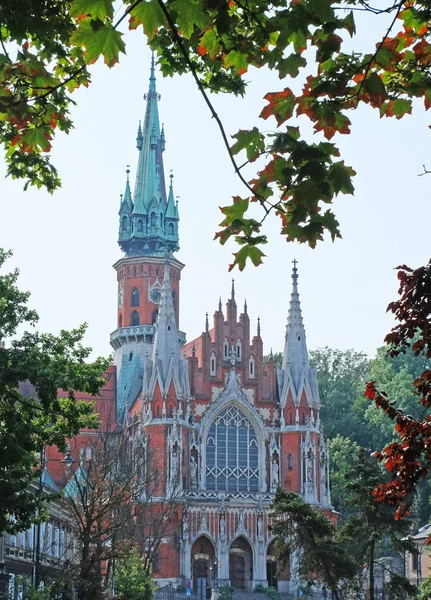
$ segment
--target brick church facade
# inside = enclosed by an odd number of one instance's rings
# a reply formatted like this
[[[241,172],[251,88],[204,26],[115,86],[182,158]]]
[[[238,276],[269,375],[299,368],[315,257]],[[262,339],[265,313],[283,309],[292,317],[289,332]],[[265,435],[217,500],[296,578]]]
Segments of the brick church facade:
[[[260,324],[252,328],[245,304],[241,312],[236,303],[234,282],[224,310],[220,299],[211,321],[207,314],[205,329],[199,337],[189,342],[179,328],[180,279],[183,265],[177,257],[179,249],[179,214],[174,195],[172,175],[166,190],[163,162],[165,135],[159,123],[158,102],[153,62],[144,121],[137,134],[138,162],[133,195],[128,174],[119,212],[119,244],[124,254],[114,265],[118,282],[117,328],[111,335],[111,344],[115,352],[114,366],[110,369],[106,392],[110,406],[115,399],[117,422],[133,423],[153,456],[162,481],[160,495],[168,495],[174,487],[180,491],[181,499],[175,535],[162,539],[154,575],[160,585],[192,582],[195,590],[229,583],[234,587],[251,591],[255,585],[277,585],[280,592],[295,592],[295,579],[289,568],[277,574],[271,534],[268,529],[270,505],[277,486],[297,492],[305,500],[331,514],[328,449],[320,433],[319,396],[315,371],[310,366],[298,292],[298,271],[294,263],[282,367],[278,368],[272,360],[264,364]]]

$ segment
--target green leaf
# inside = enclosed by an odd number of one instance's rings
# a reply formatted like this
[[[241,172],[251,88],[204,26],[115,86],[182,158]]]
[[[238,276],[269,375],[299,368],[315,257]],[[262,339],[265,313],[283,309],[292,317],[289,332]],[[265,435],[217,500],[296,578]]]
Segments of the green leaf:
[[[212,60],[217,56],[221,49],[219,42],[219,38],[217,32],[214,27],[206,31],[200,40],[200,43],[198,47],[199,54],[201,49],[205,50],[205,54],[207,52]]]
[[[149,39],[152,39],[155,35],[160,27],[166,23],[164,15],[157,0],[144,0],[131,11],[130,26],[131,29],[135,29],[140,25],[142,25],[145,33]]]
[[[72,37],[73,41],[76,45],[81,46],[85,49],[84,53],[87,64],[92,64],[103,54],[105,64],[110,67],[114,66],[118,61],[120,51],[125,53],[125,45],[122,39],[123,34],[113,28],[111,24],[106,23],[99,27],[95,31],[93,26],[94,22],[88,19],[82,21]]]
[[[221,212],[225,215],[225,218],[221,224],[221,226],[225,226],[230,224],[236,219],[242,220],[246,211],[247,211],[249,204],[249,199],[243,199],[238,196],[233,198],[233,204],[225,207],[220,208]]]
[[[329,169],[328,173],[328,177],[332,184],[334,188],[336,194],[341,192],[345,194],[354,194],[354,187],[352,183],[351,178],[355,174],[354,170],[350,167],[346,167],[343,160],[333,164]]]
[[[95,20],[99,19],[103,21],[107,18],[112,19],[114,13],[112,0],[73,0],[70,6],[70,13],[72,17],[77,18],[83,15],[88,16]]]
[[[411,114],[412,108],[412,101],[403,99],[395,99],[392,104],[393,108],[393,112],[394,116],[398,119],[402,118],[406,114]]]
[[[227,68],[233,67],[238,74],[242,74],[246,72],[248,68],[247,56],[241,52],[236,50],[232,50],[224,57],[223,61],[224,67]]]
[[[195,29],[195,27],[202,30],[210,24],[210,18],[208,14],[204,9],[202,3],[198,0],[174,0],[171,5],[177,14],[177,26],[180,33],[185,39],[190,39]]]
[[[240,271],[244,270],[247,261],[249,258],[256,267],[263,263],[262,259],[266,255],[256,246],[245,245],[236,253],[234,253],[235,260],[229,267],[229,272],[237,265]]]
[[[285,58],[280,60],[278,64],[278,70],[280,78],[284,78],[287,74],[292,77],[297,77],[299,73],[299,69],[305,67],[307,63],[306,59],[300,55],[294,53]]]
[[[246,150],[248,160],[251,162],[255,161],[262,153],[264,151],[265,147],[264,137],[256,127],[251,130],[241,130],[233,136],[237,141],[231,148],[232,154],[238,154],[241,150]]]

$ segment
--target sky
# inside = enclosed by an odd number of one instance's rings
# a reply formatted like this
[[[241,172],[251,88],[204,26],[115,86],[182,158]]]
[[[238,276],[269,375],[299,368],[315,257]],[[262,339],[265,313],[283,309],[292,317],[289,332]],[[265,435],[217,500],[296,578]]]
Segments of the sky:
[[[268,218],[265,228],[271,242],[266,246],[264,264],[257,268],[249,265],[244,272],[227,272],[236,245],[222,246],[212,239],[222,217],[218,207],[228,205],[232,196],[246,194],[231,165],[218,130],[190,75],[165,79],[157,75],[160,117],[166,131],[165,172],[173,171],[175,193],[179,198],[181,248],[176,257],[185,264],[181,280],[180,327],[190,340],[200,335],[204,328],[206,310],[212,318],[220,295],[224,305],[229,296],[232,275],[235,279],[237,304],[242,307],[246,298],[253,331],[260,316],[265,353],[282,350],[290,296],[292,260],[298,259],[300,296],[309,347],[353,348],[372,356],[394,323],[385,308],[397,295],[396,265],[405,263],[415,268],[430,259],[430,197],[431,175],[419,177],[423,164],[431,168],[429,152],[431,114],[427,114],[419,101],[413,114],[400,121],[379,117],[377,112],[365,106],[351,114],[352,130],[351,136],[334,136],[345,162],[355,168],[355,196],[339,196],[334,207],[344,238],[333,243],[328,239],[312,250],[303,245],[288,243],[279,235],[280,226],[277,217]],[[85,340],[97,356],[110,354],[109,335],[116,327],[117,281],[112,265],[122,254],[117,244],[119,196],[124,191],[126,165],[130,165],[132,186],[138,158],[135,142],[138,123],[144,116],[151,56],[141,32],[126,34],[127,54],[112,71],[99,62],[92,68],[93,84],[73,94],[77,106],[71,110],[75,128],[69,135],[59,134],[54,141],[52,158],[62,177],[62,188],[52,196],[42,190],[23,191],[23,182],[4,179],[5,167],[0,160],[0,246],[15,252],[7,266],[20,268],[19,286],[31,292],[30,304],[40,315],[38,329],[55,333],[88,322],[88,331]],[[247,75],[249,83],[246,99],[212,95],[212,101],[229,134],[257,124],[268,132],[275,124],[258,120],[266,92],[297,84],[287,80],[280,82],[274,74],[252,70]],[[374,22],[360,43],[376,41],[383,21]],[[302,118],[297,123],[312,140],[311,128]]]

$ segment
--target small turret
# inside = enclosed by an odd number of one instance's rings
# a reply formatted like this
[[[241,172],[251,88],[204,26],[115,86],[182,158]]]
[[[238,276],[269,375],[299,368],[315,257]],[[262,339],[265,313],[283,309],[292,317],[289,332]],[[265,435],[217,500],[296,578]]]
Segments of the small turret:
[[[285,343],[282,368],[285,370],[289,369],[296,383],[304,369],[310,367],[306,340],[305,330],[303,322],[301,309],[298,290],[298,276],[297,261],[293,260],[294,265],[292,273],[292,290],[285,339]]]
[[[141,121],[139,121],[138,130],[136,140],[136,146],[139,151],[143,150],[142,149],[143,143],[143,137],[141,125]]]
[[[161,144],[161,149],[163,153],[165,151],[166,143],[165,137],[164,124],[162,124],[161,137],[160,136]]]

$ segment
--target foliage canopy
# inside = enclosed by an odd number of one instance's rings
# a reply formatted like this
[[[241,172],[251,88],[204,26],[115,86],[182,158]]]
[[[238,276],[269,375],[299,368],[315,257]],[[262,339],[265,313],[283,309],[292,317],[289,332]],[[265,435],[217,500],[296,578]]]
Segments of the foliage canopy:
[[[126,0],[117,19],[113,0],[22,0],[17,8],[15,0],[3,0],[0,14],[0,138],[5,149],[9,175],[53,192],[61,183],[48,155],[56,128],[67,133],[72,126],[69,112],[73,90],[91,82],[89,66],[100,58],[111,68],[127,48],[119,28],[127,23],[130,29],[142,28],[151,46],[157,53],[162,74],[191,72],[221,132],[234,168],[247,190],[245,197],[235,197],[231,205],[222,208],[224,219],[216,236],[223,245],[232,236],[240,246],[232,265],[243,269],[248,258],[256,265],[261,264],[266,237],[261,224],[272,211],[281,218],[282,236],[314,246],[327,232],[333,239],[340,236],[340,228],[331,206],[337,194],[353,194],[353,169],[345,163],[332,139],[337,134],[350,134],[349,112],[363,104],[378,110],[381,116],[399,119],[412,112],[414,98],[421,98],[427,110],[431,104],[431,49],[429,24],[431,8],[426,0],[386,0],[375,5],[361,0],[245,0]],[[246,75],[251,67],[269,69],[288,82],[264,93],[265,103],[253,129],[235,132],[232,146],[207,92],[246,93]],[[385,14],[388,22],[379,39],[363,52],[346,50],[347,39],[356,35],[355,11],[365,12],[370,19]],[[310,144],[296,125],[296,116],[310,120],[318,140]],[[247,212],[252,202],[259,203],[263,211],[261,220],[249,218]],[[242,174],[244,166],[255,162],[256,172],[250,181]],[[289,78],[301,81],[302,89],[298,95],[289,86]],[[257,127],[259,117],[270,123],[262,128]]]
[[[108,364],[107,360],[99,358],[92,363],[85,362],[92,350],[81,345],[86,326],[70,331],[61,331],[58,336],[35,332],[25,332],[20,336],[16,333],[20,326],[34,326],[38,319],[36,312],[28,308],[29,293],[20,291],[16,284],[19,272],[15,270],[9,273],[3,273],[4,264],[10,254],[0,249],[0,468],[0,531],[25,530],[36,517],[40,500],[30,485],[41,470],[40,455],[45,445],[57,445],[61,450],[65,450],[65,439],[77,434],[82,426],[97,426],[98,419],[94,412],[93,403],[76,401],[75,391],[82,391],[95,396],[105,382],[102,375]],[[13,336],[13,340],[5,346],[6,338]],[[58,389],[64,390],[62,396],[58,397]]]

